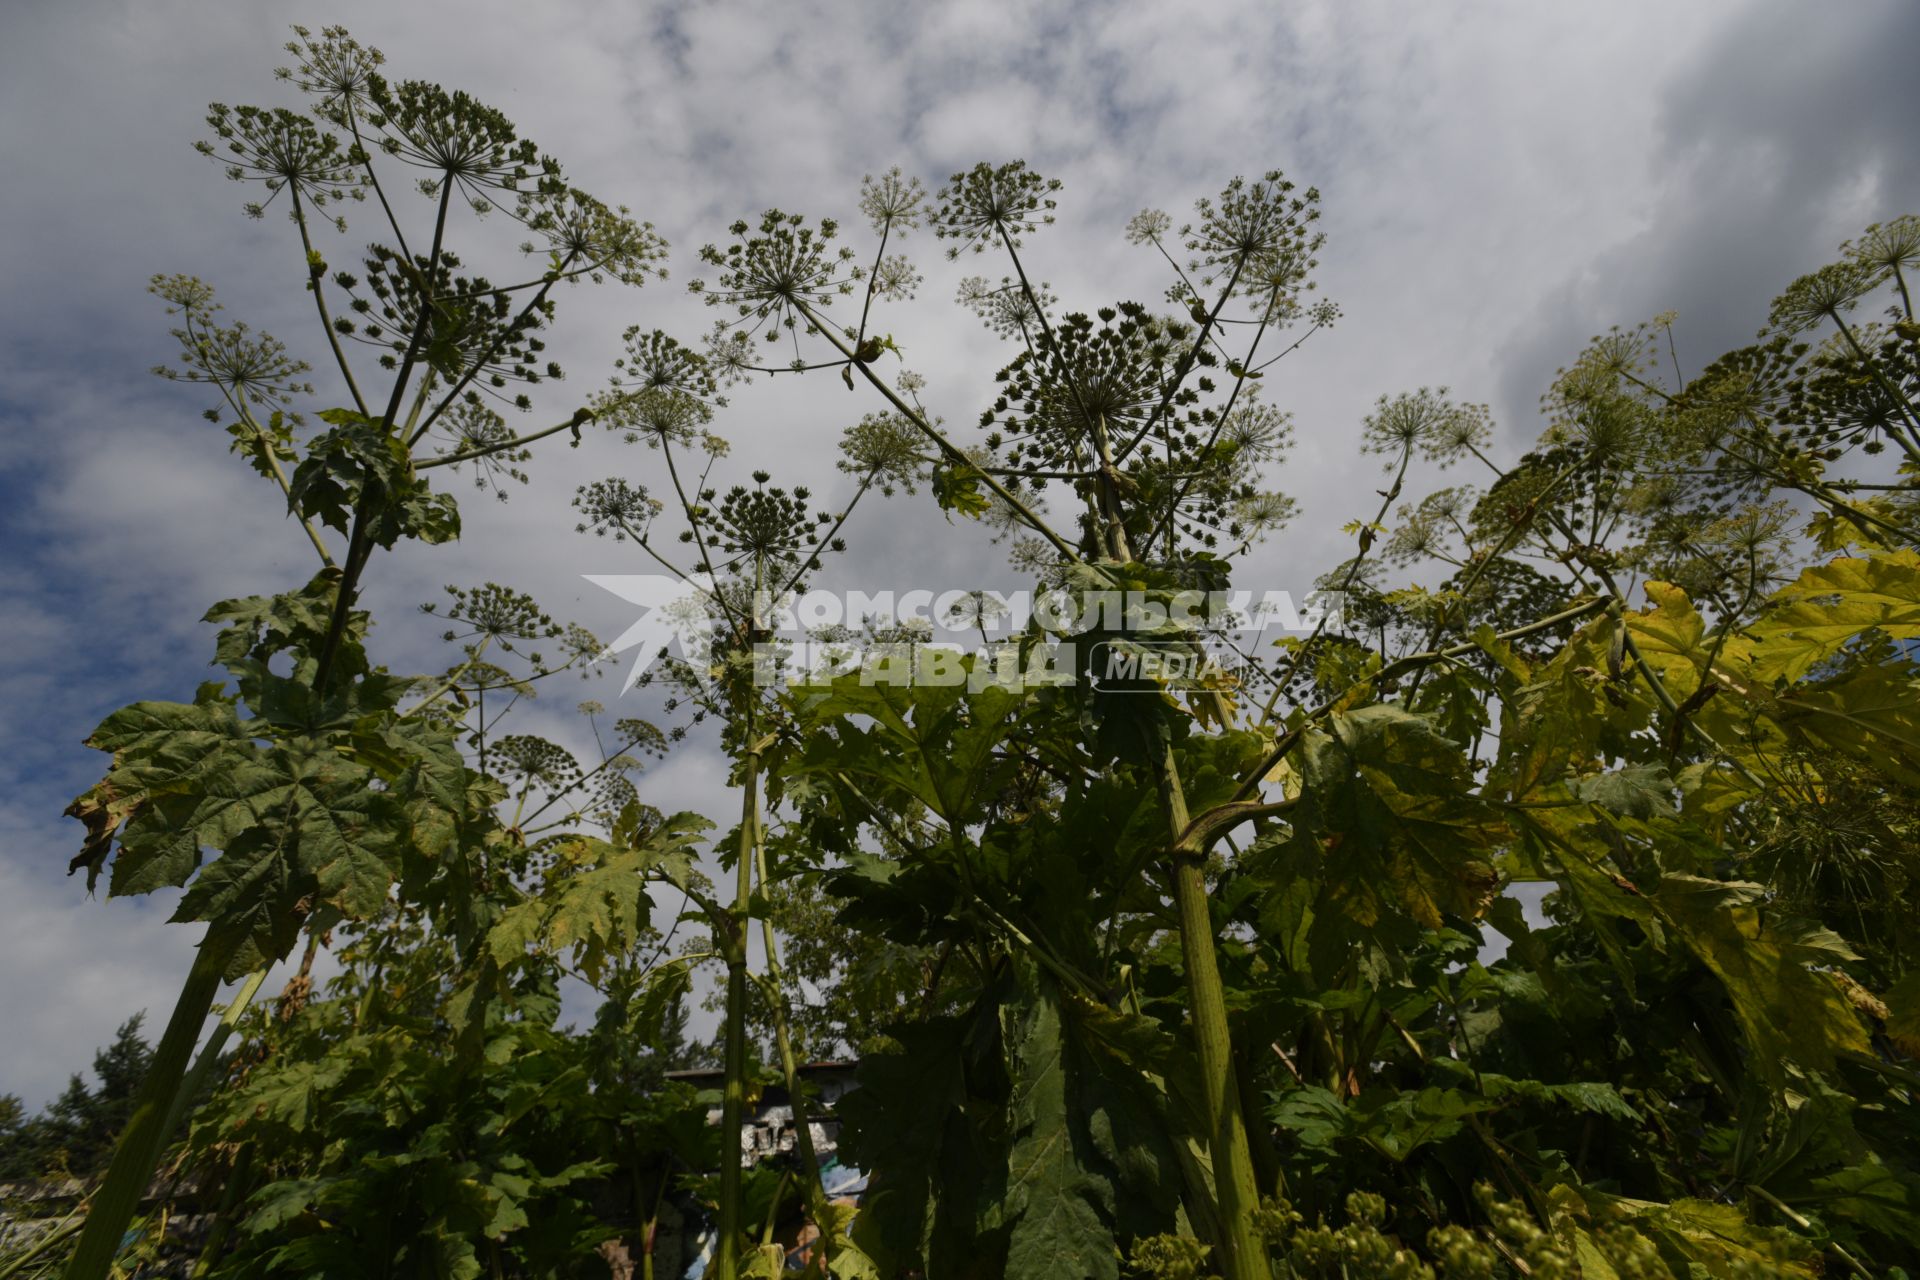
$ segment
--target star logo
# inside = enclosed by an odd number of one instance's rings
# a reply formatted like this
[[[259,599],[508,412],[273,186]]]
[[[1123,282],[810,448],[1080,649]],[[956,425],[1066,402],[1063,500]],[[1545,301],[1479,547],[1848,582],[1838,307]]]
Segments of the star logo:
[[[710,680],[713,622],[710,606],[715,585],[710,575],[696,575],[687,579],[661,574],[625,575],[581,575],[588,581],[645,610],[641,617],[603,650],[602,660],[634,648],[638,651],[621,693],[631,690],[669,646],[677,641],[681,656],[704,686]]]

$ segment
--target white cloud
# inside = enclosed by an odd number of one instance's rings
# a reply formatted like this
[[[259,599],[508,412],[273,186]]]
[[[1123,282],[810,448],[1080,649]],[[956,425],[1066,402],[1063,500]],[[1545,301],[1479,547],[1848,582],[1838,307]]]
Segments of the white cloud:
[[[312,564],[274,489],[245,470],[189,392],[142,376],[170,346],[144,279],[156,270],[197,272],[218,284],[231,312],[316,353],[298,251],[284,222],[240,217],[241,194],[189,150],[207,100],[277,101],[271,68],[290,22],[340,21],[390,55],[389,71],[469,88],[509,113],[588,189],[631,205],[674,241],[673,281],[641,291],[567,290],[555,347],[571,376],[542,397],[542,422],[562,417],[604,377],[620,328],[637,321],[693,336],[712,318],[682,291],[700,246],[768,205],[839,216],[862,244],[854,207],[859,176],[899,163],[934,184],[974,160],[1025,157],[1065,183],[1059,225],[1033,238],[1028,261],[1075,306],[1160,295],[1155,259],[1120,242],[1120,225],[1143,204],[1182,215],[1231,176],[1277,166],[1325,193],[1322,287],[1347,316],[1269,376],[1271,398],[1297,413],[1301,446],[1278,483],[1303,501],[1298,530],[1251,559],[1246,580],[1295,590],[1345,550],[1336,530],[1379,483],[1355,448],[1358,419],[1376,395],[1434,382],[1497,405],[1510,449],[1534,434],[1526,417],[1543,380],[1588,333],[1674,305],[1709,321],[1698,354],[1753,327],[1752,307],[1860,223],[1920,201],[1903,140],[1916,93],[1902,63],[1914,11],[1889,0],[1850,7],[1845,21],[1782,4],[1461,5],[961,3],[880,7],[843,0],[798,4],[379,4],[135,5],[78,0],[12,12],[0,63],[0,135],[11,164],[0,194],[0,275],[10,304],[0,345],[0,524],[8,539],[4,745],[10,781],[0,900],[0,1086],[43,1098],[133,1009],[167,1004],[192,938],[149,903],[89,903],[58,873],[76,833],[58,811],[102,762],[77,744],[104,711],[133,698],[188,695],[211,649],[195,618],[217,597],[295,584]],[[400,669],[437,663],[436,629],[409,612],[446,582],[506,581],[610,636],[630,620],[577,575],[641,571],[622,547],[575,536],[566,503],[575,485],[610,472],[658,485],[658,455],[592,436],[535,458],[535,483],[503,508],[467,490],[463,541],[378,560],[370,582],[381,655]],[[917,302],[882,316],[961,438],[987,400],[1002,349],[949,300],[960,275],[1002,269],[986,259],[947,265],[924,233],[905,244],[929,278]],[[828,377],[751,387],[716,427],[736,442],[735,472],[761,465],[835,495],[831,442],[871,402]],[[924,497],[861,509],[839,576],[880,587],[960,579],[993,553],[976,530],[942,521]],[[650,777],[653,800],[733,819],[710,751],[693,746]],[[563,715],[582,690],[544,697],[534,723],[579,740]],[[349,265],[374,226],[365,219],[322,251]]]

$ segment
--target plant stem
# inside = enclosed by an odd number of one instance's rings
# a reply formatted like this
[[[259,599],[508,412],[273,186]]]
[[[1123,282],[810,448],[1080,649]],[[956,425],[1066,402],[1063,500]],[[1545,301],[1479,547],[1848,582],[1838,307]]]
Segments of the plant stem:
[[[1106,525],[1106,549],[1109,557],[1123,563],[1132,562],[1133,555],[1127,534],[1116,479],[1117,475],[1104,415],[1098,415],[1091,420],[1100,470],[1097,488],[1101,497],[1100,510]]]
[[[744,1117],[747,1038],[747,923],[751,907],[754,831],[757,824],[760,746],[754,739],[754,703],[749,696],[745,718],[747,742],[743,766],[743,795],[736,875],[736,897],[731,916],[722,923],[728,934],[722,949],[726,957],[727,983],[725,1043],[725,1075],[722,1114],[722,1158],[716,1274],[717,1280],[737,1280],[740,1264],[742,1179],[740,1137]]]
[[[1895,437],[1910,460],[1920,465],[1920,417],[1916,417],[1912,404],[1887,377],[1880,367],[1864,349],[1836,309],[1829,313],[1849,346],[1874,381],[1898,409],[1907,429]]]
[[[0,1280],[22,1273],[29,1264],[51,1252],[55,1246],[69,1239],[84,1226],[85,1217],[75,1216],[68,1220],[60,1223],[49,1229],[23,1253],[0,1264]]]
[[[810,1132],[810,1117],[798,1073],[798,1063],[792,1047],[789,1016],[776,936],[770,916],[761,916],[761,929],[771,996],[769,1003],[796,1133],[796,1146],[805,1180],[802,1190],[820,1236],[822,1253],[830,1260],[839,1247]],[[752,815],[754,856],[757,874],[763,893],[769,888],[765,849],[757,811]]]
[[[1814,1230],[1811,1222],[1764,1188],[1755,1184],[1749,1184],[1746,1189],[1770,1205],[1802,1230],[1810,1232]],[[1867,1277],[1871,1274],[1847,1251],[1836,1242],[1829,1240],[1826,1245],[1860,1276]]]
[[[583,407],[568,419],[548,427],[521,435],[516,435],[496,443],[476,446],[463,450],[418,461],[413,465],[416,472],[443,466],[456,465],[506,451],[520,449],[534,442],[567,430],[579,431],[585,424],[595,420],[592,411]]]
[[[1173,856],[1173,894],[1180,924],[1181,943],[1209,1128],[1208,1137],[1222,1228],[1221,1261],[1228,1280],[1269,1280],[1271,1272],[1264,1244],[1252,1220],[1260,1200],[1234,1072],[1224,992],[1218,966],[1201,852],[1176,847]],[[1165,747],[1158,768],[1158,781],[1173,838],[1177,843],[1189,825],[1187,806],[1171,746]]]
[[[822,336],[858,368],[861,375],[950,461],[973,469],[972,459],[930,423],[922,413],[899,396],[864,363],[857,359],[853,350],[814,311],[802,304],[797,304],[805,317],[818,328]],[[1043,537],[1071,563],[1082,563],[1082,558],[1076,549],[1049,526],[1023,502],[991,475],[982,472],[983,483],[1025,524]]]
[[[216,1265],[231,1230],[237,1198],[251,1172],[253,1144],[249,1142],[242,1145],[229,1170],[214,1223],[203,1243],[189,1280],[205,1280]]]
[[[1273,678],[1273,690],[1262,712],[1262,718],[1270,720],[1280,697],[1315,643],[1324,631],[1333,610],[1323,610],[1313,632],[1293,649],[1284,673]],[[1368,533],[1382,524],[1401,492],[1412,455],[1412,443],[1403,447],[1392,484],[1382,493],[1383,501],[1368,529]],[[1348,565],[1346,574],[1335,594],[1342,597],[1351,590],[1360,573],[1375,541],[1371,535]]]
[[[364,416],[369,412],[342,346],[324,297],[324,266],[315,267],[319,257],[313,246],[298,183],[290,187],[294,219],[298,227],[309,272],[308,289],[314,298],[322,327],[339,370],[358,411]]]
[[[117,1144],[108,1173],[94,1196],[76,1251],[64,1274],[67,1280],[106,1280],[129,1224],[148,1186],[168,1136],[167,1127],[192,1053],[221,983],[232,948],[216,943],[210,932],[201,945]]]
[[[163,1136],[170,1136],[177,1131],[193,1101],[198,1096],[219,1060],[220,1054],[235,1027],[256,996],[267,974],[268,969],[264,966],[249,975],[225,1010],[177,1092],[163,1128]]]

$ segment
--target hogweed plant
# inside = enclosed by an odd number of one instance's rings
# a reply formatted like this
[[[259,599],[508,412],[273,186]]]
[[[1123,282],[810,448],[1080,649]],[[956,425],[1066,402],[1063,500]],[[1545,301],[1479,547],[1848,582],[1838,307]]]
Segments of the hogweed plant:
[[[140,702],[108,718],[88,741],[115,756],[107,777],[72,806],[89,835],[75,866],[119,895],[186,886],[175,920],[203,922],[207,931],[106,1180],[97,1192],[68,1275],[104,1277],[166,1140],[190,1053],[221,982],[257,972],[286,954],[300,938],[388,912],[395,895],[471,894],[483,833],[494,826],[495,785],[465,763],[443,699],[461,693],[460,674],[410,708],[425,682],[395,676],[371,661],[364,645],[371,618],[354,606],[374,553],[405,540],[444,543],[460,532],[457,503],[432,487],[432,469],[518,467],[536,441],[593,422],[600,410],[579,405],[556,426],[509,431],[502,411],[531,412],[535,390],[562,372],[544,353],[562,285],[601,280],[636,285],[657,274],[665,245],[648,227],[570,184],[561,166],[490,106],[425,82],[388,80],[379,54],[335,28],[299,33],[285,77],[306,94],[308,111],[213,105],[201,149],[251,192],[248,215],[286,215],[325,349],[326,382],[346,403],[305,415],[319,375],[273,336],[221,321],[211,286],[181,276],[156,277],[154,289],[177,319],[178,359],[162,375],[203,385],[218,395],[207,417],[223,424],[251,465],[277,486],[320,563],[312,581],[289,593],[224,601],[210,612],[225,680],[204,684],[192,703]],[[525,266],[503,261],[498,283],[467,268],[457,245],[485,214],[519,224]],[[371,208],[375,240],[355,269],[329,264],[327,237],[347,230],[345,209]],[[493,616],[506,601],[467,597],[457,612],[490,640],[534,633]],[[463,948],[477,937],[477,917],[454,928]]]
[[[1903,280],[1914,249],[1901,221],[1789,290],[1759,345],[1664,387],[1655,356],[1677,357],[1672,321],[1604,338],[1553,386],[1542,447],[1508,467],[1494,461],[1488,411],[1431,389],[1382,399],[1360,434],[1390,474],[1379,505],[1347,525],[1355,552],[1322,580],[1346,607],[1214,686],[1127,688],[1092,680],[1014,698],[988,681],[903,691],[851,676],[794,704],[809,745],[783,772],[809,837],[842,860],[828,880],[851,927],[969,961],[948,1015],[901,1022],[843,1106],[849,1147],[875,1175],[853,1238],[885,1270],[1117,1273],[1124,1243],[1183,1223],[1206,1247],[1135,1250],[1135,1267],[1174,1275],[1208,1264],[1227,1274],[1431,1274],[1431,1263],[1385,1245],[1381,1271],[1338,1241],[1282,1253],[1261,1226],[1263,1196],[1300,1193],[1331,1215],[1316,1178],[1351,1179],[1371,1154],[1407,1170],[1395,1212],[1408,1239],[1424,1217],[1447,1273],[1568,1268],[1583,1251],[1637,1271],[1793,1274],[1811,1244],[1865,1274],[1850,1245],[1869,1237],[1896,1259],[1914,1242],[1869,1206],[1913,1195],[1913,1173],[1881,1143],[1820,1156],[1827,1218],[1796,1209],[1745,1156],[1742,1202],[1709,1231],[1692,1208],[1635,1209],[1597,1189],[1596,1134],[1685,1104],[1764,1144],[1811,1080],[1865,1069],[1867,1095],[1900,1097],[1899,1070],[1880,1075],[1860,1018],[1907,1019],[1840,966],[1866,958],[1808,924],[1699,848],[1775,848],[1785,778],[1798,808],[1864,767],[1903,792],[1908,783],[1873,735],[1906,731],[1858,710],[1913,702],[1911,471],[1879,483],[1828,468],[1911,444],[1914,332]],[[863,261],[832,245],[840,227],[783,213],[736,225],[695,291],[732,312],[708,341],[714,361],[740,376],[832,369],[879,396],[885,444],[916,431],[938,505],[1023,530],[1018,563],[1081,588],[1159,592],[1225,585],[1233,559],[1292,512],[1261,480],[1285,450],[1286,419],[1255,393],[1274,364],[1339,315],[1310,297],[1318,197],[1277,174],[1232,184],[1173,239],[1171,217],[1149,210],[1126,229],[1171,269],[1166,315],[1134,301],[1069,313],[1028,268],[1025,244],[1051,221],[1059,186],[1017,163],[960,173],[928,206],[894,173],[864,192],[876,249]],[[974,445],[955,440],[921,402],[919,380],[885,381],[872,319],[889,250],[924,215],[955,255],[1004,253],[1007,274],[965,282],[960,300],[1014,346]],[[1639,1008],[1649,968],[1663,987],[1712,975],[1723,1035],[1653,1069],[1567,1047],[1556,1068],[1527,1057],[1520,981],[1554,991],[1575,954],[1609,1009]],[[1480,1242],[1444,1233],[1481,1212],[1447,1160],[1475,1155],[1532,1216],[1539,1250],[1502,1226]],[[1402,502],[1416,469],[1480,465],[1492,480]],[[1553,928],[1536,928],[1500,889],[1529,878],[1555,883]],[[1864,294],[1891,282],[1901,294],[1885,329],[1857,330],[1846,317]],[[1854,864],[1851,937],[1867,920],[1865,887],[1904,882],[1905,871]],[[1660,1200],[1715,1146],[1628,1178]],[[1517,942],[1504,979],[1474,956],[1484,921]],[[1807,542],[1860,555],[1793,576]],[[1809,677],[1856,690],[1845,713],[1808,685]],[[1078,517],[1062,531],[1037,513],[1064,494]],[[1896,954],[1869,981],[1910,992]],[[793,353],[785,367],[752,358],[762,339]],[[1819,350],[1794,338],[1818,323],[1834,331]],[[1578,1143],[1539,1145],[1570,1122]],[[1583,1226],[1624,1212],[1634,1226]]]
[[[809,489],[774,486],[765,470],[721,493],[712,473],[728,451],[723,441],[702,429],[720,400],[708,359],[662,335],[631,335],[622,373],[653,396],[630,421],[629,440],[646,444],[663,462],[677,505],[678,534],[664,546],[660,517],[667,508],[639,486],[615,477],[583,486],[575,497],[580,530],[632,543],[652,564],[695,588],[695,607],[705,612],[716,636],[703,652],[640,654],[642,662],[661,664],[639,678],[648,684],[661,677],[704,718],[716,719],[741,792],[741,815],[730,850],[736,890],[729,906],[706,900],[700,906],[725,972],[721,1132],[739,1133],[752,1075],[749,1065],[750,982],[749,928],[758,915],[765,976],[757,983],[793,1113],[803,1201],[820,1231],[819,1261],[844,1275],[870,1263],[842,1235],[845,1214],[830,1204],[824,1190],[791,1025],[790,992],[767,903],[772,892],[762,794],[766,762],[794,749],[795,728],[770,677],[771,612],[806,587],[825,557],[846,550],[842,533],[856,506],[875,486],[912,485],[919,467],[887,437],[885,424],[868,421],[848,432],[845,467],[859,483],[840,512],[814,511]],[[740,1274],[746,1239],[740,1158],[727,1152],[718,1177],[715,1265],[720,1275]]]
[[[864,272],[847,249],[827,249],[838,225],[769,212],[758,224],[736,223],[730,245],[702,250],[717,278],[692,287],[736,315],[712,340],[715,351],[737,351],[756,337],[794,344],[794,372],[838,365],[850,388],[857,374],[935,450],[931,484],[942,507],[978,516],[998,507],[1051,548],[1082,586],[1157,588],[1224,585],[1227,565],[1214,551],[1223,537],[1244,545],[1288,511],[1284,500],[1261,494],[1252,483],[1259,463],[1283,447],[1283,433],[1245,391],[1279,355],[1260,363],[1261,343],[1299,318],[1316,248],[1317,192],[1300,193],[1277,172],[1253,184],[1237,181],[1182,232],[1189,257],[1168,292],[1192,314],[1168,319],[1135,302],[1061,315],[1043,286],[1035,287],[1020,253],[1023,240],[1050,221],[1058,185],[1016,162],[954,175],[927,216],[938,236],[954,241],[950,254],[1004,252],[1012,273],[997,290],[970,280],[962,299],[1021,349],[997,377],[1005,388],[983,418],[985,449],[966,450],[873,368],[885,344],[868,333],[888,247],[918,225],[921,200],[896,174],[868,184],[862,200],[876,238],[874,257]],[[1256,801],[1192,815],[1177,756],[1175,722],[1160,700],[1124,690],[1092,691],[1079,708],[1092,732],[1077,768],[1093,776],[1138,772],[1159,794],[1168,843],[1167,862],[1202,1078],[1203,1143],[1214,1159],[1215,1219],[1225,1233],[1218,1252],[1231,1275],[1261,1275],[1269,1269],[1251,1227],[1258,1194],[1237,1085],[1203,867],[1209,846],[1227,827],[1271,811]],[[1077,531],[1058,532],[1034,512],[1041,492],[1069,486],[1083,507]],[[947,799],[937,810],[957,859],[974,815]],[[865,280],[858,323],[834,327],[824,311]],[[1170,220],[1148,213],[1133,223],[1134,237],[1160,248]],[[1024,1220],[1014,1226],[1009,1248],[1049,1248],[1055,1225],[1037,1215],[1042,1244],[1029,1244]],[[810,361],[796,343],[803,332],[819,337],[840,356]],[[1231,713],[1216,689],[1192,699],[1214,718]],[[1313,308],[1309,331],[1332,323],[1336,310]],[[1228,350],[1226,335],[1245,325],[1245,343]],[[1165,549],[1155,568],[1140,560]]]

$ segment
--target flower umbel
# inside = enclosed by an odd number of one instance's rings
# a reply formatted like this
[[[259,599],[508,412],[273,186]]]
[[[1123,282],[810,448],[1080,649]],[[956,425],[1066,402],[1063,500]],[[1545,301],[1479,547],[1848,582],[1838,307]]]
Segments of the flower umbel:
[[[1159,243],[1171,227],[1171,217],[1163,211],[1155,209],[1144,209],[1128,221],[1125,231],[1125,237],[1130,244],[1143,245]]]
[[[152,372],[168,380],[212,384],[239,405],[282,407],[300,395],[312,395],[314,387],[305,377],[311,370],[310,364],[291,355],[283,343],[266,333],[252,331],[244,322],[225,327],[212,323],[212,314],[220,309],[212,288],[196,278],[179,275],[162,275],[153,277],[148,290],[168,303],[168,313],[182,317],[182,324],[170,332],[180,345],[180,366],[157,365]]]
[[[265,201],[247,203],[246,212],[256,219],[282,190],[288,190],[296,200],[321,208],[335,200],[364,198],[363,181],[348,149],[336,135],[319,130],[310,119],[282,108],[232,107],[217,103],[211,105],[206,120],[219,142],[202,140],[194,145],[205,156],[225,160],[227,177],[235,181],[260,181],[269,193]]]
[[[1486,443],[1491,434],[1490,413],[1485,406],[1454,403],[1447,398],[1447,388],[1421,388],[1414,392],[1379,399],[1373,412],[1363,419],[1362,437],[1364,451],[1388,456],[1390,469],[1401,454],[1418,449],[1425,458],[1444,464]]]
[[[927,478],[931,461],[927,453],[925,440],[917,428],[902,414],[890,411],[869,414],[843,432],[841,443],[842,458],[836,465],[842,472],[861,477],[871,477],[885,496],[892,496],[897,488],[911,495]]]
[[[1314,287],[1307,278],[1317,261],[1314,257],[1325,237],[1312,229],[1320,214],[1316,187],[1295,196],[1296,186],[1277,169],[1252,182],[1236,176],[1215,200],[1204,198],[1196,202],[1197,221],[1181,228],[1192,271],[1207,285],[1223,274],[1234,281],[1237,294],[1264,302],[1269,309],[1291,310],[1300,292]]]
[[[1797,279],[1774,301],[1769,313],[1767,329],[1762,331],[1762,338],[1774,333],[1793,335],[1815,327],[1829,319],[1838,320],[1843,313],[1849,311],[1884,278],[1884,271],[1857,259],[1831,264]]]
[[[594,398],[595,418],[610,429],[622,432],[627,443],[637,443],[643,440],[651,447],[693,444],[714,413],[707,403],[684,391],[649,386],[637,391],[603,392]]]
[[[377,69],[386,59],[378,49],[361,45],[340,25],[324,27],[316,38],[308,28],[296,25],[292,28],[297,38],[283,47],[299,60],[294,68],[276,68],[275,76],[293,83],[299,89],[320,99],[318,110],[329,119],[344,118],[348,111],[363,111],[379,78]]]
[[[615,541],[623,541],[630,537],[638,541],[644,540],[649,521],[663,508],[663,504],[649,497],[646,488],[619,478],[610,478],[592,482],[578,488],[572,504],[583,516],[576,528],[578,532],[590,532],[602,537],[611,534]]]
[[[719,272],[712,288],[697,279],[689,287],[713,305],[733,305],[748,333],[763,333],[768,341],[778,341],[782,329],[795,334],[804,324],[801,307],[827,306],[836,295],[851,294],[859,269],[848,267],[854,255],[852,248],[832,245],[839,229],[835,220],[823,219],[814,227],[800,215],[788,215],[776,209],[765,212],[756,227],[742,219],[730,227],[734,240],[723,249],[710,244],[701,250],[700,257]]]
[[[617,387],[679,392],[702,400],[715,400],[717,385],[708,358],[684,345],[661,330],[642,331],[636,324],[623,333],[624,354],[615,359],[613,385]]]
[[[1053,222],[1057,202],[1052,197],[1061,187],[1058,179],[1048,179],[1027,168],[1025,162],[1016,160],[996,168],[983,161],[967,172],[955,174],[939,194],[940,204],[931,221],[937,236],[957,242],[946,251],[950,260],[969,248],[978,253],[1002,239],[1014,248],[1021,246],[1023,235]]]
[[[927,192],[918,177],[905,177],[899,167],[895,166],[877,178],[871,175],[863,178],[861,185],[860,208],[877,234],[903,235],[918,227]]]

